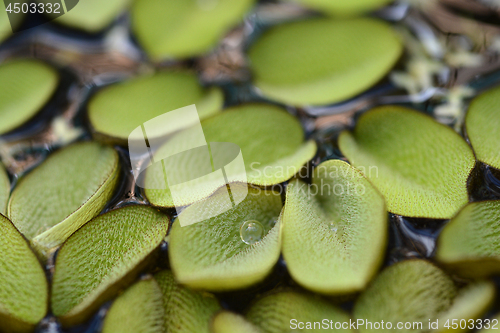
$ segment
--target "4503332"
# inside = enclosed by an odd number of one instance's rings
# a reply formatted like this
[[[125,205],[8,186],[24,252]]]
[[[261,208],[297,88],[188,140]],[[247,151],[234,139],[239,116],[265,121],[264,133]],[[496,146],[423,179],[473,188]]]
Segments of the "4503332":
[[[28,13],[35,14],[33,13],[63,14],[62,10],[61,3],[57,2],[51,3],[52,2],[42,3],[28,3],[22,2],[24,3],[9,3],[5,12],[18,14],[19,13]]]
[[[443,326],[449,329],[459,329],[457,328],[464,329],[468,328],[471,329],[499,329],[498,324],[498,319],[476,319],[478,320],[471,319],[465,320],[467,319],[448,319]]]

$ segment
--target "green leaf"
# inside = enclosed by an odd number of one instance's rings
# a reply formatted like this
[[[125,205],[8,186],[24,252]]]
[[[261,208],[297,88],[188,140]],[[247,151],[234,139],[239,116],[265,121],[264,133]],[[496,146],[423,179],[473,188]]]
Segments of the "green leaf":
[[[44,271],[28,244],[28,243],[9,220],[1,214],[0,216],[0,326],[0,331],[5,332],[29,332],[33,331],[36,324],[44,317],[47,312],[48,304],[48,285]]]
[[[284,110],[275,106],[260,104],[250,104],[231,108],[214,117],[202,121],[202,126],[207,143],[230,142],[236,144],[240,149],[246,171],[246,176],[239,174],[231,175],[231,165],[226,172],[230,182],[247,182],[254,185],[269,186],[283,182],[294,176],[306,162],[310,160],[315,155],[317,147],[314,141],[304,142],[304,133],[298,120]],[[146,172],[146,187],[145,194],[150,202],[154,205],[168,207],[187,205],[206,198],[225,183],[215,172],[208,176],[213,178],[202,177],[178,185],[177,198],[174,204],[170,189],[163,190],[149,185],[157,185],[164,182],[164,168],[149,168]],[[185,174],[199,175],[205,162],[198,150],[192,149],[183,155],[184,161],[190,161],[181,166],[177,165],[175,159],[165,159],[165,169],[172,170],[183,168]],[[155,156],[164,156],[170,152],[182,151],[193,139],[198,129],[194,127],[177,134],[159,148]],[[207,185],[202,190],[198,185],[202,182]]]
[[[57,87],[59,79],[56,71],[50,67],[41,62],[32,60],[16,60],[0,65],[0,134],[4,134],[20,126],[33,117],[49,100],[55,91]]]
[[[255,1],[253,0],[168,0],[160,1],[136,0],[132,9],[132,23],[133,29],[140,43],[152,59],[158,61],[168,58],[184,58],[198,55],[209,51],[231,27],[241,21],[245,13]]]
[[[500,127],[500,87],[496,87],[480,95],[471,102],[465,121],[466,131],[477,158],[479,160],[495,168],[500,169],[500,131],[498,130]]]
[[[220,306],[217,300],[213,295],[206,293],[196,292],[181,286],[175,282],[173,274],[169,271],[162,271],[154,275],[163,293],[163,300],[165,308],[165,328],[167,333],[209,333],[209,329],[210,319],[216,312],[220,310]]]
[[[362,319],[368,322],[379,322],[392,323],[392,329],[396,332],[427,332],[429,320],[433,321],[438,318],[440,314],[450,308],[457,291],[453,281],[441,270],[429,262],[422,260],[411,260],[398,263],[385,269],[359,298],[354,307],[354,319]],[[397,329],[397,322],[422,323],[421,327],[415,326],[413,330],[409,329]],[[369,332],[377,332],[377,329],[362,325],[357,327],[360,333]]]
[[[53,248],[60,245],[73,233],[85,223],[100,212],[112,196],[117,184],[119,176],[119,160],[117,152],[112,148],[93,142],[81,142],[64,148],[54,153],[45,161],[26,176],[20,180],[13,192],[8,205],[8,215],[24,236],[31,240],[34,246],[42,255],[46,255]]]
[[[63,15],[56,18],[55,22],[65,25],[69,27],[84,30],[91,33],[96,33],[102,30],[111,24],[118,14],[124,11],[131,1],[132,0],[108,0],[104,1],[100,0],[80,0],[76,6]],[[53,0],[38,0],[42,2],[55,4]],[[53,16],[57,14],[45,14],[49,16]],[[60,12],[64,13],[62,6]]]
[[[351,15],[369,11],[376,9],[385,5],[391,2],[391,0],[355,0],[343,1],[321,0],[290,0],[301,4],[312,9],[318,10],[331,15],[340,16]]]
[[[492,282],[486,281],[480,281],[482,282],[473,283],[460,290],[452,305],[448,311],[440,316],[438,323],[439,323],[439,329],[432,332],[439,332],[454,331],[463,332],[470,331],[470,320],[474,321],[482,317],[486,313],[493,303],[496,293],[495,286]],[[458,329],[450,329],[444,326],[447,323],[452,323],[455,318],[458,323]],[[467,324],[464,329],[464,319]]]
[[[281,196],[278,192],[267,191],[257,188],[247,188],[247,184],[241,185],[232,184],[231,191],[233,198],[249,193],[244,200],[224,213],[207,219],[203,218],[206,214],[210,214],[222,204],[228,195],[226,188],[222,188],[205,200],[194,204],[186,208],[180,216],[184,223],[188,223],[194,219],[203,221],[198,223],[182,226],[177,219],[173,225],[169,241],[169,248],[170,264],[177,280],[182,284],[193,288],[217,291],[221,291],[245,288],[262,280],[270,273],[280,256],[280,224],[278,220],[282,206]]]
[[[255,325],[261,328],[264,333],[289,333],[301,321],[304,325],[304,331],[312,330],[313,326],[309,327],[305,323],[315,324],[314,322],[322,322],[325,318],[334,323],[339,322],[349,322],[349,315],[339,308],[320,298],[314,295],[288,291],[268,295],[261,298],[253,304],[247,314],[247,318]],[[354,332],[349,329],[340,329],[334,331],[341,332]],[[293,319],[297,320],[294,323]]]
[[[58,316],[64,325],[71,325],[85,321],[100,305],[114,297],[121,288],[134,280],[148,262],[147,258],[160,244],[166,235],[169,223],[167,216],[150,207],[138,205],[134,205],[114,210],[99,216],[88,222],[68,239],[61,248],[56,259],[52,290],[52,308],[54,315]]]
[[[359,94],[372,86],[386,75],[398,59],[402,52],[402,45],[398,37],[384,21],[367,18],[360,18],[349,20],[336,20],[321,18],[315,18],[276,26],[268,31],[252,46],[249,55],[255,78],[255,84],[267,98],[287,104],[300,106],[307,105],[321,105],[339,102]]]
[[[377,271],[383,260],[387,239],[387,214],[383,198],[363,175],[345,162],[338,160],[331,160],[321,164],[314,170],[312,187],[298,180],[290,183],[287,188],[286,202],[283,214],[283,254],[289,271],[294,280],[306,288],[316,292],[328,294],[345,294],[363,290]]]
[[[500,231],[500,201],[486,201],[471,203],[462,209],[443,229],[438,239],[436,254],[436,259],[462,276],[473,277],[485,276],[500,273],[500,245],[498,241],[498,235]]]
[[[160,288],[155,279],[149,279],[140,281],[130,287],[121,295],[115,300],[105,318],[102,333],[164,333],[164,315],[163,296]]]
[[[134,129],[148,121],[163,114],[189,105],[196,104],[199,116],[203,119],[216,113],[223,107],[223,92],[218,88],[205,89],[201,87],[196,76],[186,72],[161,72],[153,75],[140,77],[106,87],[91,98],[88,108],[90,122],[94,130],[101,134],[126,142]],[[183,128],[175,128],[179,130]]]
[[[5,169],[4,165],[0,163],[0,213],[4,215],[6,214],[7,210],[7,206],[10,194],[10,190],[11,186],[9,178]]]
[[[445,219],[450,218],[463,206],[468,202],[466,182],[475,164],[473,152],[464,140],[450,128],[438,123],[428,116],[413,110],[396,106],[382,106],[361,115],[353,132],[342,132],[339,138],[339,147],[353,166],[361,170],[364,174],[384,196],[389,211],[395,214],[414,217]]]
[[[6,39],[12,34],[12,30],[8,15],[5,9],[5,7],[4,2],[0,2],[0,42],[2,42]]]
[[[214,316],[211,323],[211,333],[236,333],[234,332],[243,333],[263,333],[259,328],[248,321],[242,316],[228,311],[221,311]]]

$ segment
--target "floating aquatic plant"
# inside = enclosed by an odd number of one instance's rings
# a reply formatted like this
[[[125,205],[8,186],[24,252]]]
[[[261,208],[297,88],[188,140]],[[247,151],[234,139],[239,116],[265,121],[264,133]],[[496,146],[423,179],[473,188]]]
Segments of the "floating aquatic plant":
[[[331,294],[345,294],[363,290],[377,271],[383,259],[387,238],[387,214],[383,198],[380,194],[363,175],[345,162],[337,159],[321,163],[315,170],[311,187],[300,181],[292,181],[287,188],[286,202],[283,214],[283,254],[292,277],[301,285],[316,292]]]
[[[195,104],[200,118],[205,118],[216,113],[222,108],[223,100],[223,94],[219,88],[204,89],[199,83],[196,75],[186,72],[161,72],[153,75],[140,77],[106,87],[91,98],[88,108],[90,122],[94,130],[99,133],[125,144],[133,131],[144,123],[168,112],[190,105]],[[169,132],[160,133],[160,135],[170,134],[182,128],[171,128]],[[144,140],[144,136],[131,138]],[[152,139],[152,134],[147,138]]]
[[[164,310],[165,320],[165,331],[171,333],[210,333],[209,329],[210,319],[220,308],[218,301],[213,295],[203,292],[196,292],[183,287],[176,283],[172,272],[164,270],[154,275],[163,293]]]
[[[247,188],[246,184],[239,185],[233,184],[231,188],[231,196],[247,195],[245,199],[237,205],[219,215],[205,219],[199,217],[215,212],[229,194],[224,187],[205,200],[187,207],[180,216],[187,224],[192,219],[203,221],[182,227],[178,220],[174,222],[169,240],[169,249],[170,263],[177,280],[184,285],[195,288],[216,291],[238,289],[245,288],[262,280],[269,274],[279,258],[280,252],[280,224],[278,220],[282,206],[280,193],[254,188]]]
[[[0,65],[0,135],[15,129],[29,120],[47,103],[54,93],[57,87],[59,79],[56,71],[47,65],[39,61],[33,60],[13,60]]]
[[[110,199],[118,182],[119,174],[119,162],[117,152],[113,149],[95,142],[82,142],[68,146],[52,154],[49,158],[27,175],[21,179],[12,193],[8,206],[8,215],[24,236],[28,238],[42,255],[47,255],[48,251],[64,242],[68,237],[85,223],[100,212]]]
[[[464,140],[450,128],[438,123],[430,117],[414,110],[397,106],[383,106],[371,110],[361,116],[353,132],[345,131],[339,136],[339,148],[355,168],[359,168],[383,195],[389,211],[403,216],[444,219],[453,217],[460,208],[467,204],[468,198],[466,182],[475,164],[473,152]]]
[[[442,231],[439,237],[436,253],[436,259],[463,276],[469,276],[476,277],[489,275],[500,272],[500,248],[498,244],[498,233],[500,229],[500,201],[486,201],[480,202],[470,203],[459,212],[445,227]]]
[[[154,205],[166,207],[181,206],[187,205],[207,197],[224,184],[224,178],[215,171],[224,167],[229,182],[246,182],[257,185],[266,186],[277,184],[289,179],[300,170],[302,166],[314,156],[317,148],[314,141],[304,141],[304,133],[298,120],[279,107],[262,104],[249,104],[231,108],[213,117],[202,121],[202,126],[206,142],[210,144],[212,154],[215,154],[213,144],[228,142],[235,144],[235,159],[241,148],[241,153],[246,171],[235,169],[236,165],[231,160],[226,162],[216,161],[217,169],[210,164],[211,159],[207,148],[205,153],[206,157],[196,149],[192,149],[193,138],[198,134],[198,128],[194,127],[179,133],[173,137],[158,149],[155,156],[167,156],[190,149],[181,156],[183,160],[173,159],[164,159],[164,165],[157,163],[157,167],[149,168],[146,172],[146,187],[145,194],[150,202]],[[178,184],[176,188],[176,199],[175,204],[170,188],[160,189],[165,186],[164,170],[182,170],[183,174],[198,175],[199,178],[186,180],[183,184]],[[226,149],[222,149],[221,155],[225,155]],[[195,186],[203,183],[203,187]]]
[[[164,333],[164,318],[163,295],[159,286],[153,278],[148,279],[139,281],[130,287],[114,301],[105,319],[101,333]]]
[[[385,269],[374,281],[356,302],[353,312],[355,319],[361,319],[367,322],[376,322],[381,323],[382,319],[386,324],[385,329],[391,329],[397,332],[427,332],[433,327],[429,327],[429,322],[433,322],[437,319],[445,320],[438,329],[443,329],[447,318],[462,319],[478,318],[486,312],[494,297],[494,286],[488,282],[478,282],[460,290],[456,287],[452,279],[443,271],[429,262],[422,260],[408,260],[396,264]],[[381,329],[373,326],[364,325],[359,327],[359,332],[375,332]],[[411,327],[396,327],[397,322],[411,323]],[[392,327],[388,328],[387,323],[391,323]]]
[[[465,124],[468,137],[474,150],[477,159],[482,162],[490,165],[495,168],[500,169],[500,87],[497,87],[481,94],[472,101],[466,116]]]
[[[67,240],[58,252],[53,279],[51,301],[52,310],[65,326],[80,323],[87,319],[100,305],[114,297],[119,290],[134,280],[140,272],[148,263],[147,258],[160,244],[166,235],[168,227],[168,219],[165,215],[150,207],[134,205],[114,210],[99,216],[88,222]]]
[[[373,85],[388,73],[399,57],[402,51],[402,45],[395,33],[385,22],[374,19],[362,18],[347,20],[335,20],[323,18],[318,18],[279,25],[272,28],[256,41],[249,51],[249,56],[255,77],[255,84],[267,98],[287,104],[300,106],[309,105],[321,105],[339,102],[357,95]]]
[[[62,330],[113,333],[283,333],[323,329],[327,318],[330,331],[368,332],[367,325],[351,331],[350,319],[394,324],[391,328],[372,330],[400,332],[395,323],[423,323],[411,332],[444,332],[458,320],[457,332],[487,324],[485,318],[497,294],[494,282],[480,279],[500,274],[498,243],[500,200],[468,204],[469,200],[496,197],[495,168],[500,169],[498,86],[473,100],[466,118],[462,117],[468,98],[497,80],[498,31],[483,22],[470,34],[472,18],[491,23],[497,13],[483,3],[468,5],[434,1],[396,3],[366,17],[352,17],[384,6],[390,0],[105,0],[64,0],[65,14],[42,29],[12,34],[6,11],[0,11],[0,41],[9,38],[0,49],[0,156],[9,173],[0,162],[0,214],[0,228],[0,333]],[[419,112],[397,106],[383,106],[359,116],[353,113],[392,101],[409,101],[455,129],[463,137]],[[394,241],[388,242],[388,210],[406,221],[395,226]],[[21,21],[27,4],[20,0],[20,13],[15,13],[22,29],[44,21],[40,12],[34,22]],[[410,246],[425,244],[430,261],[406,259],[415,255]],[[137,75],[103,87],[102,78]],[[9,60],[23,56],[50,60],[54,68],[35,60]],[[93,141],[66,146],[70,142],[93,135]],[[350,128],[339,136],[339,121]],[[383,262],[390,264],[378,274]]]
[[[48,306],[48,284],[45,273],[36,256],[30,248],[28,243],[9,220],[5,216],[0,215],[0,267],[0,332],[21,333],[32,332],[36,324],[44,317],[47,312]]]
[[[242,20],[245,13],[253,3],[253,0],[185,0],[181,1],[173,0],[156,1],[142,0],[136,0],[132,8],[132,21],[133,29],[139,41],[151,58],[156,61],[168,58],[184,58],[199,55],[210,50],[230,27]]]
[[[290,291],[284,291],[265,296],[257,300],[250,308],[246,315],[249,321],[266,333],[278,333],[289,332],[293,327],[293,319],[297,322],[308,323],[321,322],[326,318],[334,323],[339,322],[349,322],[350,318],[348,314],[338,307],[315,295]],[[339,332],[353,332],[349,329],[340,329]],[[315,327],[305,328],[306,329],[312,329]]]

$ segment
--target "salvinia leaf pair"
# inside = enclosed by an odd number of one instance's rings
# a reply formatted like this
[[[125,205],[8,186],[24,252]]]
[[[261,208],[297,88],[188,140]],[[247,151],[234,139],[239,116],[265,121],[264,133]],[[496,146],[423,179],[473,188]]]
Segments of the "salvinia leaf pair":
[[[232,185],[231,192],[234,197],[242,191],[249,190],[246,199],[226,212],[198,223],[182,227],[178,220],[174,222],[169,238],[170,247],[169,255],[173,271],[180,283],[196,288],[219,291],[245,288],[262,280],[269,274],[279,257],[281,248],[292,277],[299,283],[309,289],[325,294],[345,294],[362,290],[375,274],[382,260],[387,238],[387,214],[382,196],[373,187],[363,175],[343,161],[327,161],[316,168],[311,187],[296,179],[288,185],[286,203],[282,213],[281,194],[259,188]],[[186,222],[216,210],[227,193],[224,187],[207,199],[186,208],[178,217]],[[281,242],[281,227],[283,231],[283,242]]]

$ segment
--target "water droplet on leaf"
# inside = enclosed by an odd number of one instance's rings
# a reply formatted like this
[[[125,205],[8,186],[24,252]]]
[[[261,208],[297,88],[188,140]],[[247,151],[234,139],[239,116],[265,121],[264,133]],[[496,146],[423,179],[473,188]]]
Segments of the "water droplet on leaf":
[[[331,223],[329,224],[329,228],[332,232],[336,233],[338,229],[338,228],[335,224]]]
[[[256,220],[248,220],[243,223],[240,229],[240,236],[243,242],[247,244],[252,245],[262,240],[264,233],[264,228],[260,222]]]

